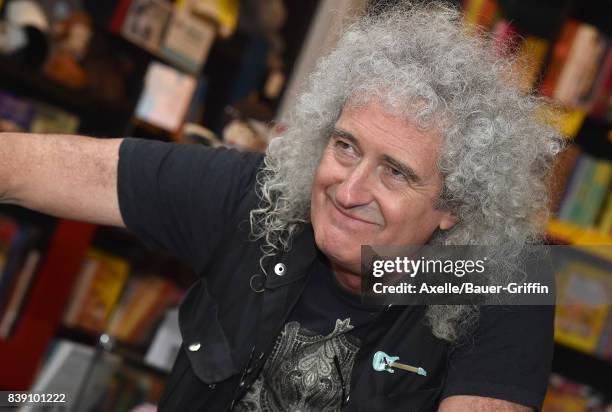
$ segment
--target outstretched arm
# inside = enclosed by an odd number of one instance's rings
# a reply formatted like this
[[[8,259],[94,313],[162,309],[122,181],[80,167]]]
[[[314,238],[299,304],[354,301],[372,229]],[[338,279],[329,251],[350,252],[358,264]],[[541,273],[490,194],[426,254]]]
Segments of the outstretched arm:
[[[451,396],[444,399],[439,406],[438,412],[487,412],[491,411],[506,412],[532,412],[533,408],[528,407],[511,402],[503,400],[486,397],[474,396],[458,395],[456,396]]]
[[[117,170],[119,145],[123,139],[99,139],[81,136],[2,133],[0,137],[0,202],[14,204],[58,217],[114,226],[125,226],[119,210],[117,191]]]

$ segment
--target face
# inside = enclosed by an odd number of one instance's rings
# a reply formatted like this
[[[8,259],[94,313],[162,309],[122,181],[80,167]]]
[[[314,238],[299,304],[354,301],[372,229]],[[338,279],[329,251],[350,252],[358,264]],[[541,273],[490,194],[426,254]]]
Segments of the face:
[[[328,144],[323,154],[314,179],[311,200],[311,218],[317,246],[329,259],[334,271],[347,271],[356,276],[360,271],[360,245],[418,245],[425,244],[437,228],[447,230],[455,224],[456,219],[447,211],[435,209],[434,205],[442,187],[442,178],[435,165],[441,144],[441,137],[433,132],[423,132],[404,119],[387,115],[378,101],[372,100],[369,105],[355,108],[345,107],[336,123]]]

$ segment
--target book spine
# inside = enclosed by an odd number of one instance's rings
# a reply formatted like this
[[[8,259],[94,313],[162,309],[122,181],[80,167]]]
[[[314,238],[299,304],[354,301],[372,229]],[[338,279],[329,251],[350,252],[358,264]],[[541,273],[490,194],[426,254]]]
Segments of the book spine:
[[[589,192],[582,208],[583,212],[579,223],[583,226],[588,227],[593,226],[600,210],[605,199],[606,192],[610,184],[610,178],[612,174],[612,166],[609,162],[601,161],[597,161],[594,171],[593,178],[591,183]]]
[[[584,174],[579,184],[575,199],[569,214],[568,220],[580,225],[584,218],[584,209],[589,200],[589,195],[593,182],[596,166],[596,162],[594,159],[590,159]]]
[[[116,34],[120,34],[121,32],[124,21],[127,14],[130,6],[133,0],[120,0],[116,7],[115,11],[111,20],[110,29],[112,33]]]
[[[25,301],[33,280],[37,265],[41,257],[40,251],[35,250],[31,250],[27,257],[23,268],[17,279],[15,289],[11,297],[4,313],[0,321],[0,338],[6,339],[10,336],[13,329],[16,324],[21,309]]]
[[[597,78],[593,93],[595,94],[591,99],[590,115],[596,118],[600,117],[605,113],[606,109],[610,103],[609,101],[609,97],[612,92],[612,47],[608,44],[605,58]]]
[[[565,221],[569,220],[571,210],[576,200],[579,187],[583,179],[590,160],[588,156],[583,154],[579,156],[568,185],[565,191],[565,194],[561,203],[558,214],[558,218]]]
[[[606,204],[605,209],[598,225],[598,230],[605,235],[612,236],[612,192],[610,192]]]
[[[106,253],[91,248],[88,255],[99,262],[99,266],[94,276],[85,299],[76,316],[75,326],[81,329],[87,330],[96,333],[101,333],[105,328],[108,320],[115,306],[129,272],[129,266],[126,261]]]
[[[568,20],[564,26],[560,37],[555,46],[551,64],[544,78],[540,87],[540,94],[550,97],[553,97],[555,88],[570,50],[572,46],[576,32],[578,28],[578,23],[572,20]]]
[[[73,327],[76,322],[78,313],[87,295],[88,291],[98,269],[99,262],[86,258],[82,265],[81,271],[77,277],[77,282],[73,289],[72,295],[70,299],[70,303],[65,313],[63,322],[66,326]]]
[[[22,225],[18,233],[11,244],[2,275],[2,282],[0,285],[0,314],[4,313],[4,311],[13,292],[16,286],[18,275],[25,261],[28,252],[35,242],[38,234],[35,228],[28,226]]]
[[[578,85],[585,64],[585,60],[588,56],[591,50],[593,39],[597,37],[597,30],[591,26],[586,24],[581,24],[577,31],[576,36],[568,56],[567,60],[564,65],[554,92],[554,98],[567,105],[574,105],[579,86]]]

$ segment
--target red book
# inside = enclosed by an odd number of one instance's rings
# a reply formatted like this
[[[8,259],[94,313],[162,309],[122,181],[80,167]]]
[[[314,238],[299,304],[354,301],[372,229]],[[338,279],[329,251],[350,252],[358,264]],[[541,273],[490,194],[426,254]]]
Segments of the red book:
[[[545,96],[552,97],[554,92],[557,81],[561,73],[572,45],[575,35],[579,26],[579,23],[573,20],[568,20],[565,24],[559,39],[556,43],[554,48],[553,55],[550,65],[540,87],[540,93]]]
[[[110,28],[111,32],[116,34],[120,34],[123,26],[123,23],[127,14],[129,8],[133,0],[119,0],[112,18]]]
[[[593,87],[593,93],[590,111],[591,112],[591,116],[597,118],[603,116],[611,103],[609,97],[612,93],[612,47],[608,47],[605,58],[604,59],[600,71]]]

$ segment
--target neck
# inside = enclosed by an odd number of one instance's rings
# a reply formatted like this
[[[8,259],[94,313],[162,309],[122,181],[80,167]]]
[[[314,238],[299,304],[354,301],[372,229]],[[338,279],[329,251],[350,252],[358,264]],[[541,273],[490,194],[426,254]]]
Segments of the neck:
[[[339,285],[351,293],[356,294],[361,294],[361,278],[360,274],[356,274],[340,266],[338,266],[331,262],[331,267],[334,273],[335,277]]]

